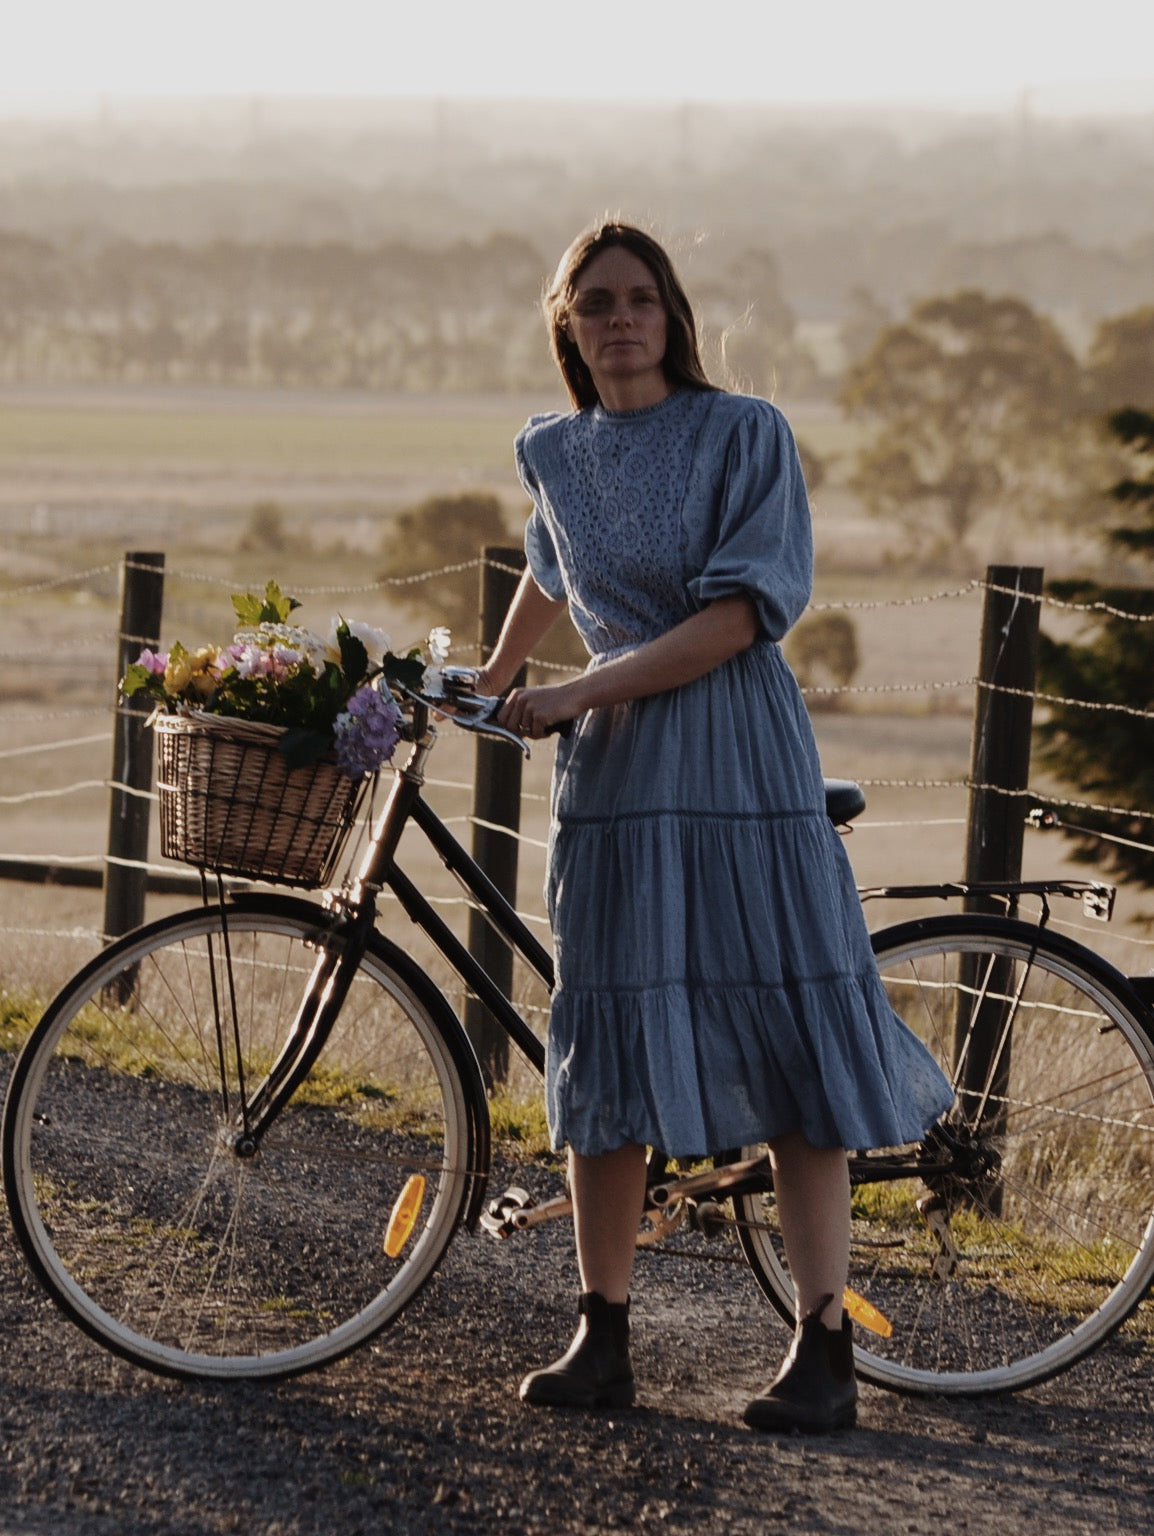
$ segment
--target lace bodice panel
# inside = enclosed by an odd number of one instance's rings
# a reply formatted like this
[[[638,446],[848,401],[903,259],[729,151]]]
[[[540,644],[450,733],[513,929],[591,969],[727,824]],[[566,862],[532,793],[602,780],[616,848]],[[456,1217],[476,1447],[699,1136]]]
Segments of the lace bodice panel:
[[[612,414],[601,409],[533,418],[516,441],[518,472],[535,505],[526,532],[526,552],[534,579],[551,597],[568,600],[574,624],[594,657],[632,647],[663,634],[709,600],[742,590],[755,598],[766,635],[778,639],[802,611],[810,590],[812,554],[807,501],[793,438],[781,415],[765,401],[710,391],[684,390],[645,410]]]

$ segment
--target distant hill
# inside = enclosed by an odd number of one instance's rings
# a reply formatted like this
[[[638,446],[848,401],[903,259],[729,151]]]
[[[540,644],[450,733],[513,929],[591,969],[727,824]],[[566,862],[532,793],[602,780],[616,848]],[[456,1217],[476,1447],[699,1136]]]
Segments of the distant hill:
[[[689,287],[719,334],[732,329],[753,383],[768,366],[817,379],[837,353],[804,340],[883,322],[922,296],[968,286],[1014,294],[1057,318],[1077,346],[1101,318],[1154,302],[1154,141],[1148,118],[1060,119],[1019,110],[1000,116],[681,107],[509,103],[205,101],[158,110],[111,103],[87,120],[0,123],[0,277],[7,320],[0,327],[0,376],[72,376],[126,368],[140,375],[276,378],[278,372],[395,384],[402,349],[419,351],[436,332],[449,350],[458,331],[478,359],[462,388],[486,376],[505,389],[538,382],[534,304],[543,278],[575,230],[609,210],[653,225],[677,250]],[[428,387],[453,387],[448,366],[432,369]],[[351,334],[364,355],[358,364],[339,360]]]

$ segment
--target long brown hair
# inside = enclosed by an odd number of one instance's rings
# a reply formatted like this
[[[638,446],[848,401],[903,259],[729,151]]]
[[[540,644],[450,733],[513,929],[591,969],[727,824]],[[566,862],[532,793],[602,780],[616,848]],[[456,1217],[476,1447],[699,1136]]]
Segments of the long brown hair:
[[[675,387],[714,390],[700,359],[695,316],[669,256],[653,237],[631,225],[610,220],[581,233],[564,254],[543,297],[543,308],[549,329],[551,350],[575,407],[581,409],[600,403],[592,377],[567,329],[578,278],[593,259],[609,248],[622,247],[642,261],[652,273],[667,317],[667,342],[662,367],[668,382]]]

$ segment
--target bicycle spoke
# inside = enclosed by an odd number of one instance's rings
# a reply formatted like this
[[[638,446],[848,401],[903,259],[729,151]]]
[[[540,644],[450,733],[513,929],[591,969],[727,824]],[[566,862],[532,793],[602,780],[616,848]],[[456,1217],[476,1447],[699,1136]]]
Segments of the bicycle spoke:
[[[854,1162],[851,1283],[892,1322],[889,1340],[858,1333],[859,1371],[866,1378],[901,1390],[956,1393],[1000,1392],[1046,1379],[1095,1347],[1131,1313],[1154,1276],[1154,1048],[1110,969],[1081,947],[1014,921],[965,917],[919,920],[877,937],[879,967],[894,1007],[937,1056],[958,1087],[955,1113],[923,1147]],[[780,1306],[793,1300],[770,1203],[747,1199],[738,1235],[765,1292]],[[941,1202],[938,1215],[918,1207],[924,1196]],[[905,1157],[909,1177],[894,1179]]]
[[[10,1199],[21,1242],[60,1305],[111,1348],[157,1370],[202,1376],[281,1375],[323,1364],[370,1336],[408,1303],[431,1273],[456,1227],[476,1169],[472,1127],[483,1092],[459,1027],[436,991],[404,956],[384,945],[363,959],[317,1060],[255,1144],[242,1138],[245,1092],[257,1093],[278,1060],[291,1073],[298,1046],[285,1046],[316,969],[318,952],[334,944],[331,920],[287,913],[275,904],[230,913],[227,962],[213,909],[161,922],[109,950],[62,994],[36,1032],[5,1127]],[[389,1213],[415,1171],[427,1181],[418,1220],[393,1259],[381,1252]],[[218,1037],[218,1007],[230,1015]]]

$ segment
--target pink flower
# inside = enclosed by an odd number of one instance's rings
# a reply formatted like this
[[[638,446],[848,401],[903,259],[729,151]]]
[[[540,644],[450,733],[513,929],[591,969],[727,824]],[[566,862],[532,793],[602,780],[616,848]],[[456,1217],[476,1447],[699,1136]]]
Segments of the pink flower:
[[[143,667],[154,675],[163,676],[166,670],[169,658],[167,653],[156,653],[146,647],[141,652],[135,664]]]

